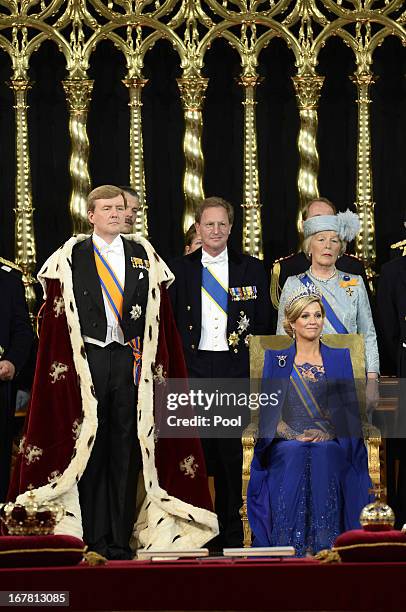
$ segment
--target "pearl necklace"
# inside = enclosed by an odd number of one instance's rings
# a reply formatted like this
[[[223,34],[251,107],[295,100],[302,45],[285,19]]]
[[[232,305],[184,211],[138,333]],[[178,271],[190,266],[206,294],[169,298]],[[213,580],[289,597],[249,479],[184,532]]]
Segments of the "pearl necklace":
[[[323,283],[325,283],[332,279],[336,274],[337,272],[337,270],[334,265],[334,269],[331,275],[327,278],[321,278],[315,275],[312,270],[312,267],[310,267],[309,272],[312,277],[317,281]]]

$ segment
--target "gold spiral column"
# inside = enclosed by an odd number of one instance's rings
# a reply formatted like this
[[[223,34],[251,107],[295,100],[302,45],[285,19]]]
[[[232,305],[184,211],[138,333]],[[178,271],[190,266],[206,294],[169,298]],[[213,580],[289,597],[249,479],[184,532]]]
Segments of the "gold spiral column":
[[[32,192],[29,145],[28,141],[27,96],[31,84],[29,79],[17,78],[11,80],[9,84],[14,93],[15,101],[16,145],[16,192],[15,197],[16,201],[15,214],[15,244],[16,262],[23,270],[23,280],[25,287],[25,293],[30,315],[33,321],[35,310],[35,294],[33,286],[35,282],[33,275],[36,263],[36,252],[33,219]]]
[[[71,143],[70,172],[72,187],[69,207],[73,223],[73,233],[75,234],[88,231],[89,227],[87,215],[86,199],[91,187],[90,177],[88,169],[89,143],[86,126],[89,105],[94,81],[80,78],[81,79],[67,79],[62,83],[66,94],[69,110],[69,127]]]
[[[183,146],[185,158],[185,170],[183,184],[185,199],[185,207],[183,217],[183,228],[185,233],[194,221],[196,208],[204,198],[203,181],[204,160],[201,145],[202,128],[203,124],[202,119],[202,108],[206,90],[208,83],[208,79],[197,76],[191,76],[177,79],[184,111],[185,123],[185,127],[184,142]]]
[[[244,87],[244,101],[242,102],[244,109],[244,174],[243,197],[243,252],[259,258],[263,260],[262,236],[261,207],[259,197],[258,162],[257,143],[256,120],[255,108],[257,103],[255,99],[256,87],[260,81],[257,75],[241,76],[239,84]]]
[[[360,218],[361,228],[356,241],[356,255],[364,261],[368,280],[372,279],[374,275],[373,269],[376,258],[375,233],[374,210],[371,162],[371,148],[370,115],[369,106],[371,101],[369,97],[369,88],[375,81],[374,76],[369,72],[356,73],[350,78],[356,84],[358,92],[358,129],[357,162],[356,208]]]
[[[292,77],[296,95],[300,117],[300,129],[298,137],[298,147],[300,158],[300,166],[298,176],[298,185],[300,208],[298,212],[297,223],[299,234],[302,232],[302,210],[308,201],[318,196],[319,194],[317,178],[318,180],[319,160],[316,143],[318,120],[317,108],[321,90],[324,81],[324,77],[308,74]]]
[[[140,78],[129,78],[123,80],[124,85],[128,88],[129,92],[130,122],[130,185],[136,190],[139,195],[140,206],[135,223],[135,231],[146,238],[148,237],[148,227],[145,179],[143,149],[142,122],[142,112],[141,114],[142,102],[141,100],[143,87],[147,84],[148,80]]]

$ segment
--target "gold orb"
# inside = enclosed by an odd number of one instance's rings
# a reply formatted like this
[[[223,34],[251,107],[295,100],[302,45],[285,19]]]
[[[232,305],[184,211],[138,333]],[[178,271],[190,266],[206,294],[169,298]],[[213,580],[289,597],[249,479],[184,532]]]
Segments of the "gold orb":
[[[360,517],[360,523],[364,529],[379,527],[393,528],[395,523],[395,516],[393,510],[385,503],[381,501],[376,501],[365,506],[361,512]]]

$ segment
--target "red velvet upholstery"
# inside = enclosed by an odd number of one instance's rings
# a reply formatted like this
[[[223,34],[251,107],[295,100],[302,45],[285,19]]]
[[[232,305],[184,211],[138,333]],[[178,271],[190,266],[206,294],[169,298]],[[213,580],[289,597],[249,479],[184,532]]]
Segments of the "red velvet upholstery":
[[[46,536],[6,536],[0,537],[0,567],[26,567],[63,566],[76,565],[82,560],[85,549],[85,545],[81,539],[75,537],[64,535],[48,535]]]
[[[337,538],[333,549],[338,551],[342,561],[359,562],[383,562],[406,561],[406,533],[394,530],[373,531],[360,529],[346,532],[342,534]]]

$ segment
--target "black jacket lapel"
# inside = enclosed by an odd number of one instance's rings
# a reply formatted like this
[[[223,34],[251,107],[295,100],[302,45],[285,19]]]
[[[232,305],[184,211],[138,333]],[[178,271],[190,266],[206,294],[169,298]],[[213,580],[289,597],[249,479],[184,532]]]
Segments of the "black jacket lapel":
[[[139,281],[139,275],[143,270],[139,268],[134,268],[131,262],[131,258],[133,255],[130,242],[127,240],[122,238],[124,247],[125,263],[125,281],[123,303],[123,316],[131,310],[132,302],[136,287]]]
[[[82,278],[82,282],[86,287],[86,288],[91,294],[97,305],[104,311],[104,304],[100,282],[97,271],[94,255],[92,237],[89,238],[80,243],[77,249],[76,258],[77,256],[78,267]]]
[[[236,252],[231,249],[228,249],[229,275],[229,288],[234,287],[241,287],[243,284],[243,279],[247,264],[245,260],[239,256]],[[229,296],[230,299],[230,293]]]
[[[202,249],[200,248],[191,254],[185,257],[188,263],[187,267],[185,266],[187,273],[185,280],[188,302],[195,317],[194,324],[200,327],[201,325],[202,308],[201,297],[201,289],[202,267],[201,261],[202,253]]]
[[[247,265],[247,260],[242,258],[234,251],[228,248],[229,281],[229,289],[244,286],[244,277]],[[231,298],[231,294],[229,290],[228,295],[228,323],[227,328],[228,332],[235,330],[236,313],[240,311],[240,302],[233,302]]]

